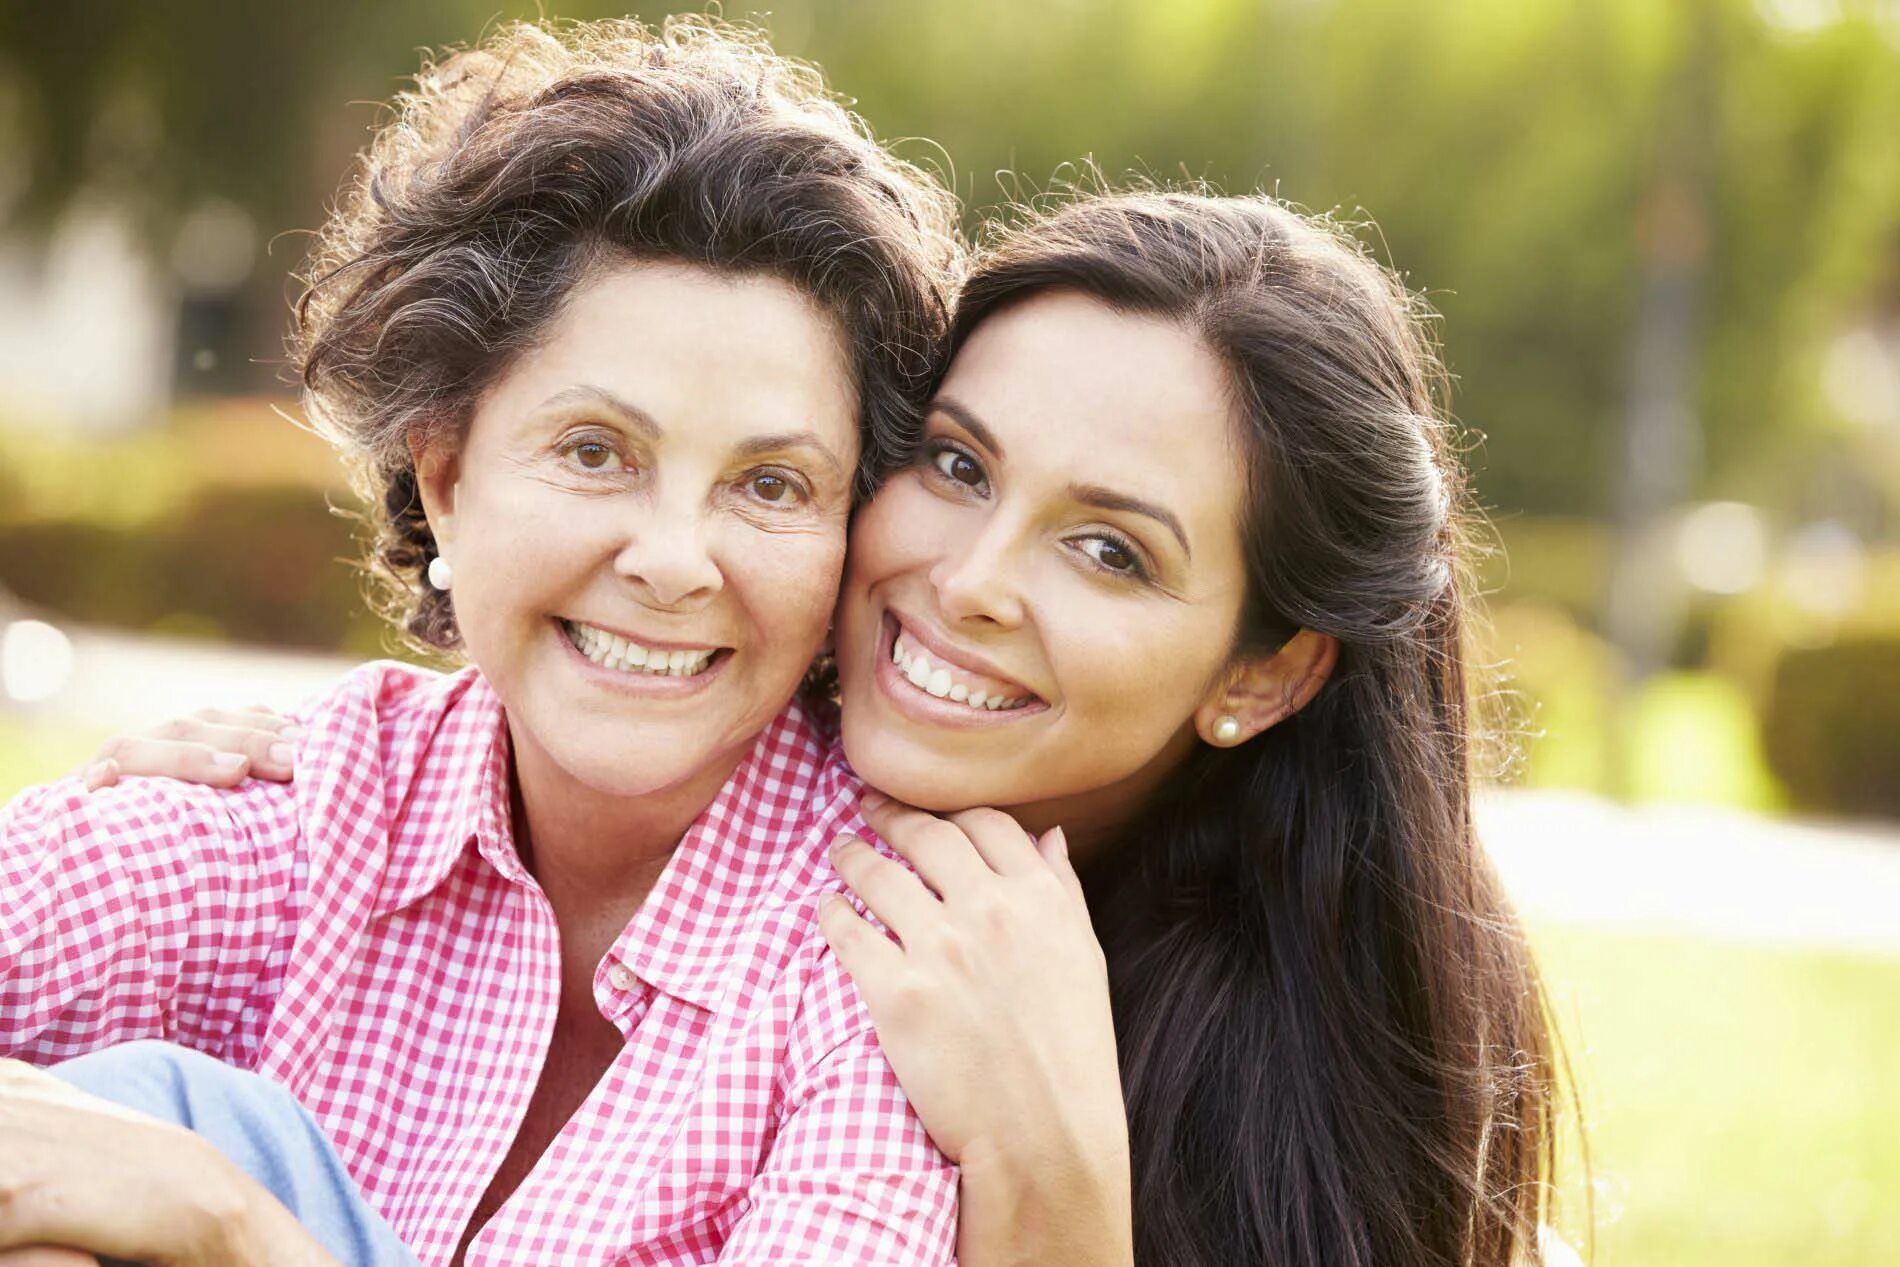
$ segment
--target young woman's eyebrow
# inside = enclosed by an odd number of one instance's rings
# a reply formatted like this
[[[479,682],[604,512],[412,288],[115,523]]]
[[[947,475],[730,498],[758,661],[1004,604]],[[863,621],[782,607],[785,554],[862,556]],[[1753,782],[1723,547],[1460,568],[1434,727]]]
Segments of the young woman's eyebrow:
[[[1003,448],[988,427],[967,408],[952,398],[939,396],[930,403],[929,412],[942,412],[948,415],[990,453],[999,459],[1004,456]]]
[[[617,416],[617,420],[645,439],[656,441],[664,431],[652,416],[638,406],[603,388],[586,384],[580,384],[557,391],[543,401],[540,408],[544,410],[574,405],[584,405],[603,408]]]
[[[1077,502],[1099,509],[1137,514],[1152,519],[1168,529],[1178,541],[1188,560],[1192,561],[1192,551],[1183,527],[1178,517],[1165,508],[1121,492],[1096,485],[1071,483],[1067,490],[1069,496]]]

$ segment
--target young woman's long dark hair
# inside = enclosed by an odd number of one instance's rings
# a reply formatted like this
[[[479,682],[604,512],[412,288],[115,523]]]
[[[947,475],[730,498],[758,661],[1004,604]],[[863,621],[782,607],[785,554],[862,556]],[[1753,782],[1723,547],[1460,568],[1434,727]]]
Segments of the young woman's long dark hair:
[[[1234,749],[1201,748],[1088,880],[1095,922],[1108,954],[1132,1143],[1138,1263],[1408,1266],[1532,1262],[1551,1168],[1555,1076],[1543,998],[1520,929],[1472,832],[1471,727],[1464,666],[1466,499],[1439,405],[1437,360],[1406,290],[1339,234],[1268,199],[1139,193],[1085,199],[1015,227],[980,259],[961,296],[952,345],[997,311],[1034,294],[1064,289],[1188,326],[1225,360],[1253,495],[1244,526],[1250,597],[1236,645],[1270,650],[1303,627],[1335,636],[1341,648],[1336,672],[1306,710]]]

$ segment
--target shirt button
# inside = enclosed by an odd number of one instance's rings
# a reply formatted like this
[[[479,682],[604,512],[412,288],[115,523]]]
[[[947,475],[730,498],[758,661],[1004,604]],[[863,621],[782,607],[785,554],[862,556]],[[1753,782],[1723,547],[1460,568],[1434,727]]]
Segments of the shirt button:
[[[623,963],[616,961],[608,969],[607,978],[610,985],[614,990],[623,992],[631,990],[637,982],[636,974]]]

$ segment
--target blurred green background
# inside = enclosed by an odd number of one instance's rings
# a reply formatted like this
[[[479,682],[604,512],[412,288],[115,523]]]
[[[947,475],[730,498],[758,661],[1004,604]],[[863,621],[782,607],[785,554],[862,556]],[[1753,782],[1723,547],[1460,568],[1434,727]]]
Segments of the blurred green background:
[[[1605,1264],[1900,1262],[1900,1219],[1880,1197],[1900,1190],[1900,1090],[1878,1072],[1900,1040],[1900,932],[1829,937],[1825,891],[1799,934],[1776,922],[1809,859],[1853,857],[1842,889],[1893,892],[1900,814],[1900,0],[959,0],[787,0],[754,17],[784,51],[818,61],[879,132],[953,183],[976,226],[987,208],[1062,188],[1089,160],[1105,171],[1269,190],[1350,223],[1435,306],[1477,487],[1495,528],[1482,658],[1505,742],[1495,776],[1523,813],[1525,895],[1577,1055],[1596,1194],[1573,1191],[1562,1221]],[[347,493],[325,448],[298,428],[278,351],[305,231],[423,47],[470,41],[499,18],[617,16],[622,5],[451,1],[217,5],[0,5],[0,796],[71,767],[111,728],[155,720],[176,706],[159,679],[188,663],[207,704],[233,685],[329,671],[334,661],[265,657],[385,655],[391,644],[358,600]],[[1695,919],[1702,876],[1726,869],[1719,851],[1667,893],[1683,921],[1636,919],[1612,898],[1569,904],[1537,858],[1593,855],[1587,834],[1555,830],[1573,804],[1611,804],[1663,851],[1768,820],[1840,823],[1751,853],[1754,894],[1720,919]],[[1660,882],[1639,853],[1592,893],[1634,892]],[[109,690],[82,668],[103,658],[122,671]]]

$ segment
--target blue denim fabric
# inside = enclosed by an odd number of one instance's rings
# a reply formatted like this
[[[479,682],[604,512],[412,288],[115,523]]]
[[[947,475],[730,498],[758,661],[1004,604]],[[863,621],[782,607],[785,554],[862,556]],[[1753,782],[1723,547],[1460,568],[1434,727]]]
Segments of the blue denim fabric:
[[[91,1094],[195,1131],[278,1198],[334,1257],[350,1267],[418,1267],[418,1260],[362,1197],[316,1121],[287,1090],[258,1075],[230,1067],[200,1053],[159,1041],[138,1041],[95,1052],[50,1068],[47,1072]]]

